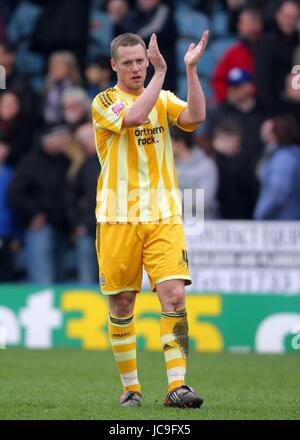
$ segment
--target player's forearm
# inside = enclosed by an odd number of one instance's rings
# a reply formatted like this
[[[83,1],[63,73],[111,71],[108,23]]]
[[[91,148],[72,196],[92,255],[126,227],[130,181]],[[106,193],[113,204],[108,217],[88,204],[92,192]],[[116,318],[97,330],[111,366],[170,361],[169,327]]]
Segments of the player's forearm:
[[[198,77],[197,70],[196,66],[191,67],[187,66],[186,70],[188,91],[187,98],[187,103],[188,103],[186,111],[186,122],[192,124],[196,123],[200,123],[204,121],[206,117],[206,106],[205,97]]]
[[[132,127],[142,125],[145,120],[155,105],[158,98],[164,82],[165,76],[166,71],[156,71],[148,85],[140,96],[136,100],[132,105],[127,111],[124,117],[124,127]]]

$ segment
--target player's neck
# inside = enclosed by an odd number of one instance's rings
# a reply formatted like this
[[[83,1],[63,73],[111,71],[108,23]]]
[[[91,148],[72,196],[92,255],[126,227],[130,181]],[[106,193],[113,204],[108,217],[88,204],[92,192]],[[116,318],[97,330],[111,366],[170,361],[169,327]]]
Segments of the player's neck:
[[[122,82],[118,81],[117,83],[117,87],[122,91],[126,93],[126,94],[138,96],[142,94],[144,90],[144,88],[142,87],[139,89],[133,89],[129,88]]]

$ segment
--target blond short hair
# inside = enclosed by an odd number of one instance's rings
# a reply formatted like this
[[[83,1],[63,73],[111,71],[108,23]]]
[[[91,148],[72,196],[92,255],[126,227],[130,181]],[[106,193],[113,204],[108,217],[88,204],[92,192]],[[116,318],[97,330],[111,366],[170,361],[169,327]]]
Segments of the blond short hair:
[[[144,48],[146,54],[146,45],[144,41],[140,35],[132,33],[123,33],[118,36],[112,40],[111,45],[111,57],[114,59],[118,58],[117,57],[117,51],[119,47],[124,47],[140,45]]]
[[[48,63],[49,67],[52,65],[50,64],[56,61],[60,61],[66,65],[68,69],[69,74],[69,78],[70,78],[73,85],[80,86],[82,82],[81,80],[81,76],[77,60],[75,56],[72,52],[63,50],[59,51],[56,51],[51,54],[49,58]],[[49,75],[48,73],[47,80],[47,85],[49,86],[51,82],[49,79]]]

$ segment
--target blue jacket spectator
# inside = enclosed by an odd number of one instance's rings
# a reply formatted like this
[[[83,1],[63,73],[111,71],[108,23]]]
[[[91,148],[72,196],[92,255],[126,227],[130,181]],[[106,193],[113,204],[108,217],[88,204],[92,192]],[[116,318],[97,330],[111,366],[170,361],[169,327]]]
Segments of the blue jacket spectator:
[[[13,277],[13,257],[12,244],[13,240],[17,238],[19,232],[16,226],[16,218],[7,196],[8,188],[13,177],[13,170],[10,166],[6,164],[6,160],[9,154],[9,149],[10,147],[8,139],[2,136],[0,139],[0,282],[5,282],[12,281]]]
[[[0,162],[0,237],[4,237],[9,238],[13,237],[15,235],[15,231],[13,217],[13,212],[7,198],[7,190],[13,176],[13,169],[9,165],[1,164]]]
[[[280,116],[273,119],[273,132],[278,145],[276,149],[272,151],[262,167],[261,178],[261,189],[254,213],[254,218],[260,220],[300,220],[300,144],[297,132],[298,128],[295,121],[290,117]]]

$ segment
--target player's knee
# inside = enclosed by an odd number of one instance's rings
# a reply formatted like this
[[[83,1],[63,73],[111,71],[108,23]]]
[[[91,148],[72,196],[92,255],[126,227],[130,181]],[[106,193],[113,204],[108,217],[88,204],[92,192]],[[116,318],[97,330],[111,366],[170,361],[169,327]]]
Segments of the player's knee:
[[[184,290],[185,289],[180,286],[176,286],[169,290],[167,295],[166,296],[166,302],[167,307],[173,309],[171,310],[177,311],[183,309],[185,306],[185,301]]]
[[[114,316],[120,317],[124,317],[133,314],[135,295],[130,292],[123,292],[119,294],[110,299],[110,313]]]

